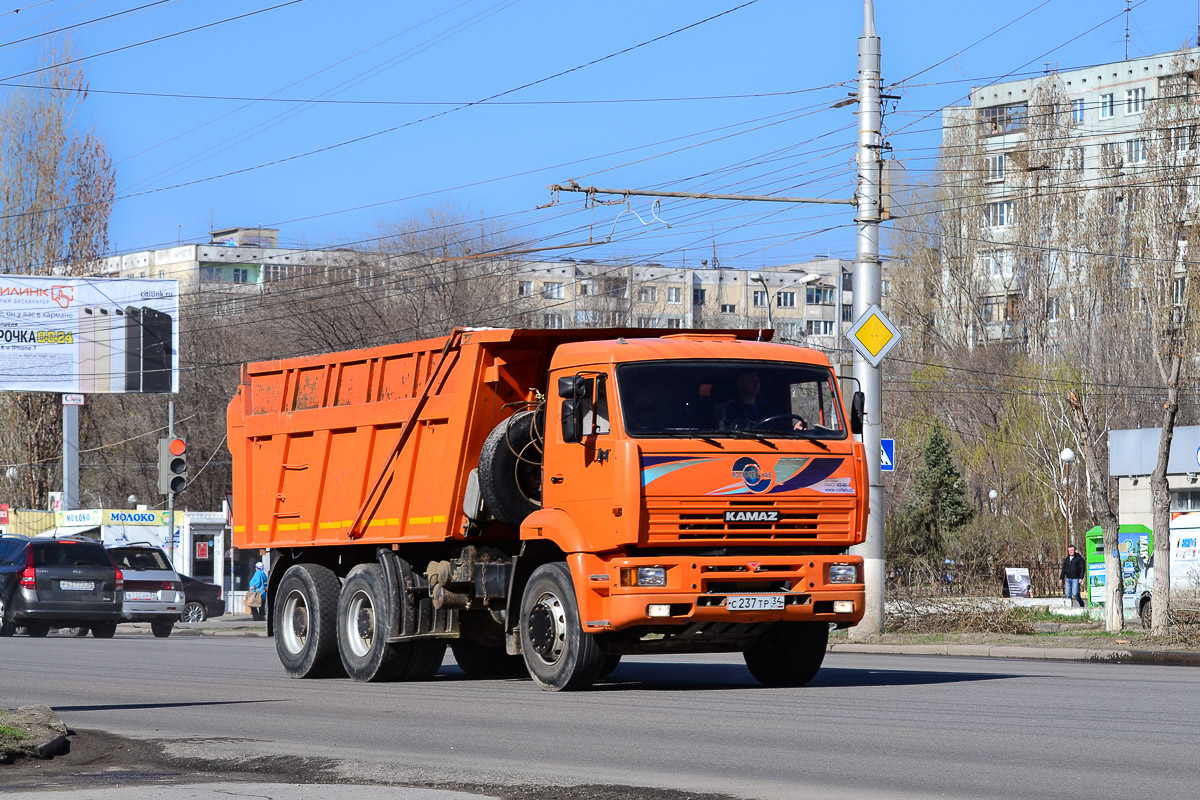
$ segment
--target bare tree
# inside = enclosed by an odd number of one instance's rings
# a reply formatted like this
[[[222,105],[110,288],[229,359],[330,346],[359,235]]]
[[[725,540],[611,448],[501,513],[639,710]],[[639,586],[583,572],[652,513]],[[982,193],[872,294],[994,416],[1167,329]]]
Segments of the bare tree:
[[[47,50],[30,89],[11,88],[0,110],[0,198],[6,213],[0,217],[0,273],[41,275],[79,275],[92,271],[108,247],[108,223],[114,196],[115,176],[104,145],[96,132],[80,130],[77,114],[88,92],[82,71],[72,60],[68,46]],[[15,465],[10,477],[3,475],[13,496],[28,497],[31,506],[41,506],[51,488],[61,450],[61,409],[57,395],[29,392],[0,395],[0,461]]]

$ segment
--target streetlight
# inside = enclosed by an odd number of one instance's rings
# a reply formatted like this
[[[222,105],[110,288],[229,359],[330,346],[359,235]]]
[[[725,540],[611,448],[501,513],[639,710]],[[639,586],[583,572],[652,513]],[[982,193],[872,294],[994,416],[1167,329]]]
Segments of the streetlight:
[[[751,280],[759,282],[764,288],[764,292],[766,304],[768,328],[775,331],[771,306],[771,292],[765,280],[761,273],[756,273],[751,276]],[[777,291],[799,284],[807,284],[819,280],[822,276],[818,273],[810,273],[798,279],[778,287]]]
[[[1070,545],[1070,499],[1069,495],[1070,483],[1070,467],[1075,458],[1075,452],[1069,448],[1064,448],[1059,455],[1060,460],[1064,466],[1064,548],[1063,553],[1065,554],[1067,549]]]

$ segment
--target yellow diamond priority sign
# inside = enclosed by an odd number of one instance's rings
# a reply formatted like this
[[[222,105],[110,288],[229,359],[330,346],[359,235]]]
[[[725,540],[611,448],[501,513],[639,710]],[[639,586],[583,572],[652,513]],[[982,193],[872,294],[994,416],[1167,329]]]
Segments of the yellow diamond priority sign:
[[[847,332],[846,336],[857,352],[873,366],[877,367],[884,357],[902,336],[900,332],[877,305],[872,304]]]

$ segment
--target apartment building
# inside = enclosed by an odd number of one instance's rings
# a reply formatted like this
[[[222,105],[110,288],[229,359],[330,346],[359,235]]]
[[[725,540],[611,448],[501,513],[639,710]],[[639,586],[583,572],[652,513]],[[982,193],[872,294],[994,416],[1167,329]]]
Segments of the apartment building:
[[[1016,339],[1025,334],[1030,313],[1038,313],[1052,328],[1060,313],[1070,313],[1054,290],[1065,283],[1070,265],[1051,252],[1039,257],[1035,243],[1021,239],[1018,229],[1033,214],[1045,214],[1045,202],[1035,211],[1040,173],[1056,184],[1063,205],[1070,202],[1081,220],[1088,214],[1117,215],[1125,198],[1111,188],[1146,165],[1151,146],[1195,147],[1196,126],[1149,132],[1145,128],[1146,113],[1156,103],[1196,97],[1197,87],[1192,73],[1200,60],[1200,49],[1194,48],[972,88],[969,105],[943,109],[943,158],[958,164],[949,171],[968,176],[952,187],[947,205],[977,210],[977,226],[960,234],[963,244],[956,249],[973,260],[977,278],[972,287],[979,295],[980,339]],[[1049,289],[1031,301],[1028,270],[1032,258],[1047,260],[1043,282]],[[1050,87],[1057,102],[1048,110],[1043,104]],[[1063,187],[1081,192],[1073,202]]]

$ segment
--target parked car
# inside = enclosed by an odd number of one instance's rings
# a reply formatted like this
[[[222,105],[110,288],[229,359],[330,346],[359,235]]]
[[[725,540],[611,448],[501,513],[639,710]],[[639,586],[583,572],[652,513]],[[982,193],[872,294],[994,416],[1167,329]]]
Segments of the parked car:
[[[180,615],[181,621],[192,623],[202,622],[209,618],[223,615],[225,611],[225,605],[222,588],[214,584],[195,579],[180,572],[185,596],[185,604]]]
[[[28,539],[21,537],[0,537],[0,636],[11,636],[19,626],[33,637],[46,636],[52,627],[69,627],[90,628],[96,638],[111,638],[115,633],[122,611],[123,574],[100,543],[63,539]]]
[[[146,544],[110,547],[107,551],[125,574],[122,616],[123,620],[135,622],[150,622],[153,634],[157,637],[164,638],[169,636],[175,623],[179,618],[185,602],[181,578],[174,569],[166,555],[160,548]]]

